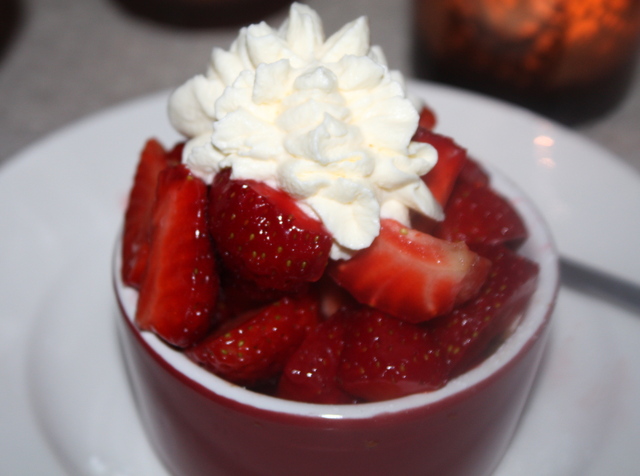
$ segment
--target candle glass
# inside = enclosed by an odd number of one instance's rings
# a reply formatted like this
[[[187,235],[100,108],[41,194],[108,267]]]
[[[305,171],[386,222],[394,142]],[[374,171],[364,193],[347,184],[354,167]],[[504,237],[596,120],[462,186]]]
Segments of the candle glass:
[[[291,3],[293,0],[112,0],[130,13],[142,18],[166,25],[185,28],[204,28],[234,26],[255,23]]]
[[[575,124],[595,119],[614,108],[624,96],[635,71],[640,31],[640,0],[414,0],[415,36],[415,70],[419,77],[479,91],[517,103],[567,124]]]

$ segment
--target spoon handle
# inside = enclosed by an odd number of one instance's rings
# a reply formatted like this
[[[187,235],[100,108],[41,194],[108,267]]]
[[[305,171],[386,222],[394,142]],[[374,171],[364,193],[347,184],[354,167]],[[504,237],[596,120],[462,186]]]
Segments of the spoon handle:
[[[593,268],[564,257],[560,258],[560,268],[562,283],[571,288],[583,293],[587,293],[611,302],[612,303],[627,308],[636,313],[640,313],[640,285]]]

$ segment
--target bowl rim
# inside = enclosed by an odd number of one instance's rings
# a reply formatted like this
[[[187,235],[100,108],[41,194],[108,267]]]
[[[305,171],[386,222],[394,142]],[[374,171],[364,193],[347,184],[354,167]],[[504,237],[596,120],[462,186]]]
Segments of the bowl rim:
[[[206,398],[221,401],[230,406],[295,417],[318,418],[322,420],[359,420],[378,416],[396,414],[443,404],[484,385],[503,374],[525,355],[545,333],[555,305],[559,286],[558,252],[548,226],[540,213],[532,202],[517,185],[490,165],[482,164],[490,174],[492,187],[512,202],[522,217],[529,231],[529,237],[518,253],[533,259],[540,265],[538,285],[514,332],[506,339],[494,353],[474,368],[449,381],[444,387],[434,391],[424,392],[384,401],[353,404],[317,404],[293,401],[258,393],[227,381],[197,365],[180,352],[170,347],[151,332],[140,331],[133,322],[138,291],[124,285],[120,279],[121,257],[121,233],[116,241],[112,262],[113,286],[120,310],[120,318],[144,349],[160,366]]]

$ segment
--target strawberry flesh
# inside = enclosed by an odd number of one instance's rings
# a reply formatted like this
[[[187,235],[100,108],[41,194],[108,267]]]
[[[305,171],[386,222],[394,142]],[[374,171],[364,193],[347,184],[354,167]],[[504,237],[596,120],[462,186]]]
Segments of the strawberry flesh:
[[[147,264],[153,206],[155,200],[158,175],[168,166],[180,163],[171,153],[167,154],[161,144],[156,139],[150,139],[145,145],[141,154],[130,193],[125,216],[122,251],[122,279],[125,284],[137,289],[140,287]]]
[[[229,169],[218,173],[211,187],[211,232],[223,263],[241,277],[255,282],[264,289],[297,290],[303,284],[316,281],[322,276],[328,261],[332,239],[322,224],[306,215],[289,195],[258,182],[247,180],[231,180]]]
[[[136,322],[141,329],[152,331],[171,345],[178,347],[189,347],[203,338],[211,328],[214,309],[219,285],[212,242],[208,234],[208,197],[206,184],[190,174],[184,164],[164,169],[159,175],[157,199],[154,206],[148,265],[140,290],[136,316]]]
[[[359,302],[374,307],[401,319],[412,322],[421,322],[449,312],[457,305],[471,298],[478,292],[486,277],[490,265],[489,261],[473,252],[462,242],[452,243],[405,227],[394,220],[386,219],[381,221],[381,231],[370,247],[357,253],[349,260],[334,262],[329,271],[334,280],[353,295]]]
[[[439,348],[426,330],[417,325],[396,319],[375,309],[363,307],[350,313],[346,330],[344,347],[338,373],[338,379],[342,387],[346,392],[366,401],[375,401],[391,399],[419,392],[436,390],[447,382],[447,367]]]

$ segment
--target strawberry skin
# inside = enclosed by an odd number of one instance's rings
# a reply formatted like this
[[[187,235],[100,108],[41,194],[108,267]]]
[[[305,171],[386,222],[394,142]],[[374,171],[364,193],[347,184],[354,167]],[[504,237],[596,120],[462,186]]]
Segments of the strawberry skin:
[[[316,296],[320,304],[320,311],[322,319],[328,319],[344,307],[350,307],[358,304],[351,294],[336,283],[331,277],[328,272],[321,279],[310,287],[310,292]]]
[[[521,312],[525,307],[536,288],[539,269],[537,264],[503,246],[479,245],[473,248],[483,256],[491,260],[492,266],[486,282],[477,296],[449,314],[433,320],[428,323],[435,339],[442,348],[454,376],[460,374],[475,365],[495,349],[518,323]]]
[[[417,325],[396,319],[384,313],[371,308],[363,307],[350,313],[345,336],[345,342],[340,365],[338,371],[338,380],[345,391],[366,401],[377,401],[400,397],[423,391],[434,391],[447,383],[447,367],[439,349],[426,330]]]
[[[208,196],[206,184],[190,174],[183,164],[163,170],[159,175],[157,200],[154,207],[148,267],[140,289],[136,320],[139,328],[153,332],[170,344],[177,347],[189,347],[203,338],[210,329],[219,285],[212,242],[208,234]]]
[[[307,216],[286,193],[272,189],[264,184],[248,180],[230,180],[230,170],[218,173],[211,187],[211,232],[222,260],[228,270],[232,270],[243,278],[254,281],[263,288],[286,290],[295,290],[305,283],[316,281],[322,276],[328,261],[332,239],[321,223]]]
[[[467,183],[476,186],[489,186],[490,180],[489,176],[479,163],[468,157],[467,158],[458,176],[458,181]]]
[[[418,128],[420,129],[433,130],[435,127],[437,122],[437,118],[434,110],[424,105],[420,112],[419,119]]]
[[[162,145],[156,139],[150,139],[143,148],[137,168],[125,215],[122,251],[123,255],[121,275],[124,283],[135,288],[139,288],[145,271],[148,257],[150,233],[153,205],[155,200],[158,175],[167,166],[179,163],[173,155],[166,153]]]
[[[338,385],[336,377],[342,349],[344,345],[345,323],[344,311],[338,311],[334,316],[323,322],[310,332],[300,346],[287,362],[280,378],[276,395],[281,398],[312,403],[335,404],[354,403],[354,398],[345,393]]]
[[[415,141],[431,144],[438,152],[438,159],[434,167],[425,175],[422,178],[439,204],[445,206],[448,201],[455,184],[457,178],[467,159],[467,154],[466,150],[459,146],[450,138],[431,131],[426,129],[419,129],[414,138]]]
[[[471,298],[477,293],[484,281],[490,266],[489,261],[472,252],[463,242],[452,243],[405,227],[394,220],[386,219],[381,221],[381,231],[370,247],[357,253],[349,260],[334,262],[329,271],[334,280],[353,295],[359,302],[374,307],[401,319],[412,322],[421,322],[449,312],[457,305]]]
[[[167,161],[172,165],[176,165],[182,162],[182,157],[185,144],[184,142],[180,142],[175,144],[173,148],[166,152],[166,157]]]
[[[274,302],[290,294],[279,290],[261,288],[255,282],[244,279],[235,274],[230,272],[222,267],[219,271],[220,281],[220,290],[218,297],[216,308],[216,322],[222,323],[246,312]]]
[[[481,243],[493,245],[507,243],[515,248],[527,238],[527,232],[524,223],[512,205],[504,198],[487,186],[475,186],[474,184],[461,181],[456,184],[450,200],[445,209],[445,219],[437,224],[433,232],[435,236],[451,241],[463,241],[468,244]]]
[[[225,324],[216,332],[197,345],[184,352],[193,361],[223,378],[240,385],[251,386],[263,383],[277,375],[282,369],[288,359],[309,332],[318,322],[318,305],[315,300],[307,296],[295,298],[287,297],[259,309],[248,312]]]

